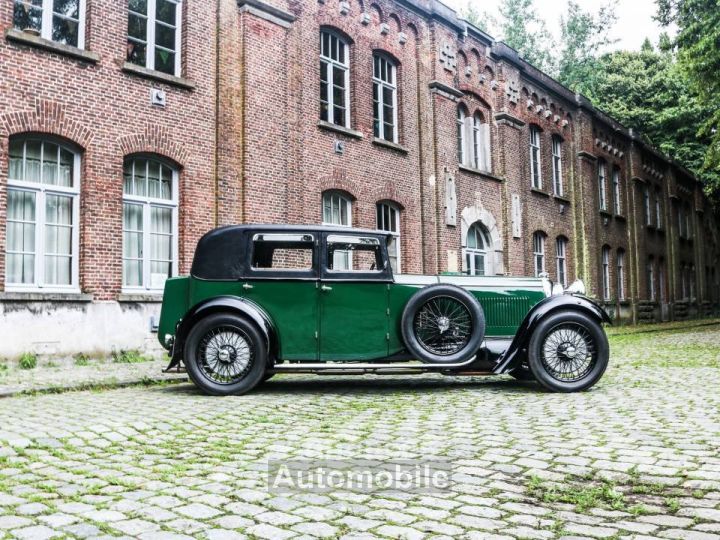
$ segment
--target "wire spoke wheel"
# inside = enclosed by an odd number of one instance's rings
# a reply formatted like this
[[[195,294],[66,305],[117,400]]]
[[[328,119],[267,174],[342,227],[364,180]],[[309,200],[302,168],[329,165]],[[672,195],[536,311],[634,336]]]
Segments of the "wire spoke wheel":
[[[541,361],[548,374],[555,379],[562,382],[576,382],[587,376],[594,368],[598,360],[597,347],[594,339],[586,327],[578,323],[571,322],[560,324],[551,329],[546,336],[541,347]]]
[[[430,353],[442,356],[448,356],[459,352],[468,344],[473,330],[473,320],[469,308],[460,300],[450,296],[437,296],[429,299],[418,310],[413,322],[414,333],[421,346]]]
[[[200,340],[197,351],[198,366],[202,375],[212,382],[223,385],[233,384],[243,379],[251,369],[254,359],[254,355],[249,337],[242,329],[231,326],[219,326],[211,329]]]

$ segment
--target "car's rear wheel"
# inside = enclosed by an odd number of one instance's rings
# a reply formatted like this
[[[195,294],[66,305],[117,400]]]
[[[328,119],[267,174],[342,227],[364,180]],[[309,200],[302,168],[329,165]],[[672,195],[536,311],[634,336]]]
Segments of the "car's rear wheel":
[[[479,349],[485,334],[485,319],[483,311],[477,299],[469,292],[458,287],[447,285],[429,286],[415,294],[408,302],[404,309],[401,321],[402,334],[408,351],[419,360],[429,363],[456,363],[467,359]]]
[[[197,322],[190,332],[185,345],[184,358],[188,373],[192,381],[205,392],[212,395],[241,395],[251,390],[262,381],[265,371],[267,356],[267,349],[265,341],[255,326],[243,318],[231,314],[219,313],[210,315]]]
[[[609,348],[607,338],[600,323],[580,312],[559,312],[548,317],[539,324],[530,341],[528,351],[528,362],[533,375],[547,389],[557,392],[574,392],[588,389],[598,382],[606,370],[609,359]]]

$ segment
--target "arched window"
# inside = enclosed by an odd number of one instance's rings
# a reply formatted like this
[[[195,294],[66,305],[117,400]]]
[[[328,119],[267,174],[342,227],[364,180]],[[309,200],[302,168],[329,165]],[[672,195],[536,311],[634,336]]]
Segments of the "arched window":
[[[541,231],[536,231],[533,235],[533,251],[535,276],[538,277],[545,272],[545,241],[546,235]]]
[[[178,234],[177,219],[178,197],[178,170],[166,162],[150,156],[134,156],[125,159],[123,185],[123,289],[128,290],[139,290],[162,291],[167,278],[177,273],[177,250]]]
[[[388,242],[388,253],[393,273],[400,273],[401,261],[400,236],[400,210],[398,206],[390,202],[381,202],[377,204],[377,229],[388,232],[391,236]]]
[[[617,250],[617,259],[616,263],[617,267],[616,269],[617,273],[617,288],[618,300],[622,301],[626,299],[625,284],[625,250],[621,248]]]
[[[613,195],[614,211],[616,215],[622,215],[622,198],[621,187],[620,172],[619,168],[615,167],[612,174],[613,191]]]
[[[540,160],[541,148],[541,131],[539,127],[531,124],[530,129],[530,161],[531,179],[532,187],[536,189],[542,189],[541,159]]]
[[[464,105],[460,104],[457,109],[457,134],[458,156],[458,162],[465,165],[469,158],[466,149],[467,144],[466,129],[466,125],[467,111]]]
[[[7,203],[6,282],[7,289],[78,290],[78,283],[80,154],[69,147],[48,138],[34,137],[18,137],[10,140]]]
[[[557,281],[564,286],[567,286],[567,251],[568,239],[563,236],[559,236],[556,240],[556,257],[557,277]]]
[[[458,107],[457,127],[458,131],[458,160],[460,164],[473,169],[490,172],[491,168],[490,127],[482,114],[478,111],[471,117],[468,116],[467,110],[463,104]]]
[[[478,221],[468,228],[464,260],[465,260],[465,270],[468,275],[492,275],[495,273],[493,264],[494,258],[491,252],[491,243],[489,234],[485,226]]]
[[[601,255],[602,261],[602,296],[604,300],[611,300],[610,272],[610,254],[611,250],[609,246],[603,246]]]
[[[598,163],[598,174],[597,178],[598,182],[599,203],[599,207],[601,211],[607,211],[608,207],[607,200],[607,166],[604,160],[600,160]]]
[[[373,96],[374,118],[374,136],[379,139],[383,139],[392,142],[398,142],[397,101],[397,69],[395,63],[384,55],[377,54],[373,55]]]
[[[323,224],[345,226],[350,227],[352,224],[352,201],[348,196],[341,192],[337,191],[326,191],[323,195],[322,199],[323,205]]]
[[[563,196],[564,194],[563,176],[562,157],[562,138],[557,135],[553,135],[552,140],[552,150],[553,184],[554,194],[558,196]]]
[[[321,120],[344,127],[350,127],[350,79],[349,46],[345,40],[336,34],[327,30],[323,30],[320,35],[321,106]]]
[[[648,226],[652,225],[651,199],[650,187],[646,184],[643,188],[643,200],[644,216],[646,225]]]

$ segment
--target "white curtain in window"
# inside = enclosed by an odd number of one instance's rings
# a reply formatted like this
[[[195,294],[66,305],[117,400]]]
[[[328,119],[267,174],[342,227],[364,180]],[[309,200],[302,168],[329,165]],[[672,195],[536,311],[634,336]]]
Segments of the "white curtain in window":
[[[10,189],[8,193],[8,206],[6,248],[7,252],[6,259],[6,282],[13,284],[32,284],[35,280],[35,229],[36,225],[35,200],[35,193]]]

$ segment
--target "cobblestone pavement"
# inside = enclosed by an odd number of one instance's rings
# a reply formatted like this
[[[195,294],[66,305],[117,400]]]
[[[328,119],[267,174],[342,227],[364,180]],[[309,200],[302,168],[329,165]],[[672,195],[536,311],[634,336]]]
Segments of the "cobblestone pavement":
[[[81,387],[116,386],[147,382],[174,381],[188,378],[174,373],[161,373],[168,363],[166,358],[151,359],[135,363],[114,362],[110,360],[87,360],[78,365],[76,359],[43,359],[35,369],[21,369],[16,365],[2,369],[4,364],[0,364],[0,397],[26,392],[49,391]]]
[[[392,538],[615,538],[720,539],[720,326],[680,331],[614,336],[612,367],[596,389],[582,394],[556,395],[508,378],[444,378],[440,376],[370,378],[293,376],[271,380],[248,397],[207,398],[187,384],[156,387],[16,397],[0,400],[0,537],[25,538],[124,536],[134,538]],[[269,494],[264,482],[268,459],[347,459],[356,458],[442,458],[452,462],[454,483],[448,491],[429,494],[385,493]]]

